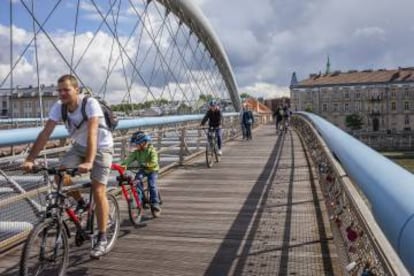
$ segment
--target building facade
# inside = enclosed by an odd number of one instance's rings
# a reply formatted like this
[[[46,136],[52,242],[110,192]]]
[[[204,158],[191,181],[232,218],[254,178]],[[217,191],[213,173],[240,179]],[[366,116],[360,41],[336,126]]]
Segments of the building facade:
[[[0,91],[1,95],[0,95],[2,106],[1,113],[2,117],[15,118],[41,118],[40,100],[42,102],[43,110],[43,116],[47,117],[52,106],[58,99],[58,94],[54,85],[48,86],[41,85],[40,87],[33,87],[31,86],[22,88],[18,87],[12,90],[8,89],[3,89]],[[41,98],[38,96],[40,91]]]
[[[414,130],[414,67],[391,70],[367,70],[361,71],[351,70],[347,72],[336,71],[328,74],[311,74],[308,79],[297,82],[295,73],[293,74],[290,88],[291,94],[291,106],[293,111],[310,111],[323,117],[344,130],[348,130],[344,122],[347,116],[355,113],[361,116],[363,121],[362,131],[374,132],[383,131],[388,133]]]
[[[268,107],[274,112],[280,106],[288,105],[288,106],[292,105],[290,103],[290,98],[288,97],[280,97],[282,98],[266,99],[264,100],[264,104]]]

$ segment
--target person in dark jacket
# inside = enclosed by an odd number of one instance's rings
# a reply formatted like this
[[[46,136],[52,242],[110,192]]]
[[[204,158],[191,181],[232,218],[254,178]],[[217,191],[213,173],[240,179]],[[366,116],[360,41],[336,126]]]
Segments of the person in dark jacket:
[[[221,111],[216,101],[212,100],[209,103],[209,109],[202,120],[201,125],[202,127],[208,120],[209,127],[211,128],[215,128],[217,138],[218,150],[219,148],[218,154],[222,156],[222,133],[221,128],[223,120],[222,112]]]
[[[243,114],[243,122],[246,132],[246,138],[247,140],[251,140],[252,138],[252,134],[251,132],[252,126],[254,122],[254,117],[252,112],[249,107],[247,107]]]
[[[282,106],[279,105],[273,114],[274,119],[275,117],[276,125],[276,133],[277,133],[279,129],[280,131],[280,125],[282,121],[284,116],[284,112]]]

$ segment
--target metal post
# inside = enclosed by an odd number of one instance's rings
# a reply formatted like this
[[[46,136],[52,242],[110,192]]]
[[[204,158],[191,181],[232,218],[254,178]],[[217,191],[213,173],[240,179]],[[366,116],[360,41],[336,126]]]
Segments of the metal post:
[[[179,162],[180,165],[183,165],[184,163],[185,145],[185,143],[186,129],[184,125],[181,129],[180,144]]]
[[[199,151],[200,149],[201,140],[202,130],[198,129],[198,136],[196,142],[197,140],[196,147],[196,151]]]
[[[163,127],[162,126],[158,128],[158,132],[157,145],[157,150],[159,151],[161,149],[162,141],[162,137],[164,133],[163,131]]]

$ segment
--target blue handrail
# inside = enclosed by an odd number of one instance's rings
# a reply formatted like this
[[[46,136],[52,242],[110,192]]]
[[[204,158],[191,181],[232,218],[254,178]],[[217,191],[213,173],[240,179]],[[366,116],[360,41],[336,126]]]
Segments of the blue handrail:
[[[130,119],[120,120],[120,121],[116,129],[119,130],[123,129],[136,128],[148,126],[157,126],[161,125],[179,123],[191,121],[200,120],[203,118],[204,114],[198,114],[196,115],[179,115],[171,116],[149,117],[145,117],[134,119]],[[16,145],[21,144],[30,143],[34,142],[42,128],[43,127],[33,127],[31,128],[10,129],[4,130],[0,130],[0,146]],[[60,125],[55,128],[50,138],[51,140],[56,139],[62,139],[68,137],[68,133],[65,127]],[[233,116],[238,116],[239,113],[234,112],[232,113],[225,113],[222,115],[226,117]]]
[[[338,128],[324,119],[314,114],[303,112],[298,113],[310,119],[324,140],[331,151],[335,154],[348,176],[357,184],[371,204],[373,214],[377,222],[386,236],[409,271],[414,273],[414,175],[361,142]]]

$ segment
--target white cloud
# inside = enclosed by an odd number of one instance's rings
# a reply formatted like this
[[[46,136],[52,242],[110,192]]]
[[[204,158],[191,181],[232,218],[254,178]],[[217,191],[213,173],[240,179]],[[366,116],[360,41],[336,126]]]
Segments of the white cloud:
[[[385,38],[385,30],[379,27],[373,26],[374,27],[369,27],[359,28],[355,30],[354,35],[357,37],[365,37],[370,38],[377,37],[384,40]]]
[[[257,82],[250,86],[239,88],[241,94],[242,93],[247,93],[252,96],[254,97],[273,98],[285,97],[290,95],[290,91],[288,87],[286,86],[281,86],[269,83],[263,82]]]

